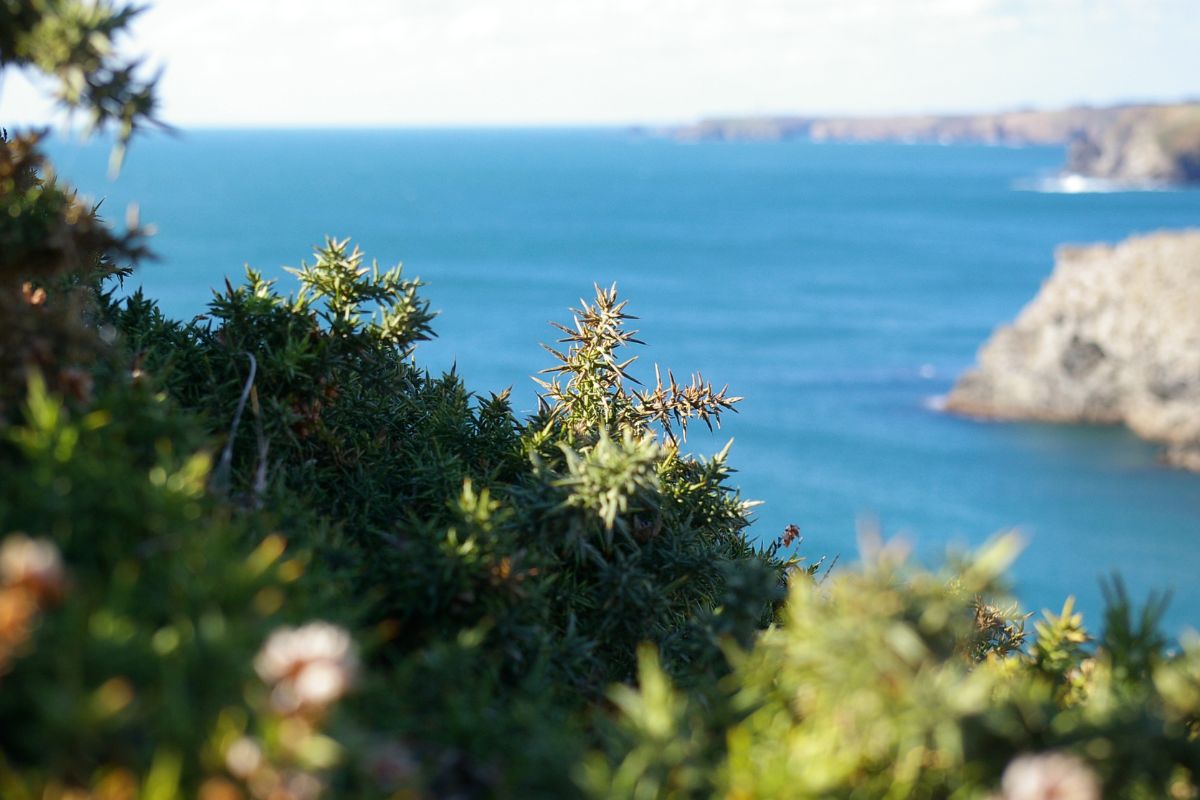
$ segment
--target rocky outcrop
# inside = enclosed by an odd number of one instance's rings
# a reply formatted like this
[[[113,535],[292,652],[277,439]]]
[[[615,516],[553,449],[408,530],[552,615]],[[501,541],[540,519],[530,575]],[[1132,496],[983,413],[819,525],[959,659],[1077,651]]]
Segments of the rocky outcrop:
[[[1060,248],[1055,271],[1013,324],[1000,327],[979,352],[978,366],[960,379],[945,402],[948,411],[995,419],[1124,424],[1143,438],[1166,444],[1165,457],[1172,464],[1200,471],[1200,303],[1200,230],[1138,236],[1115,246],[1102,245]]]
[[[665,131],[667,135],[681,141],[724,140],[776,140],[800,138],[816,141],[978,143],[1006,145],[1069,145],[1067,171],[1074,174],[1134,184],[1200,182],[1200,102],[1174,105],[1128,105],[1103,108],[1081,107],[1049,111],[1020,111],[972,115],[861,117],[818,117],[788,116],[711,119]]]
[[[1200,182],[1200,105],[1189,105],[1123,110],[1110,124],[1077,133],[1068,147],[1068,172],[1126,183],[1143,184]]]

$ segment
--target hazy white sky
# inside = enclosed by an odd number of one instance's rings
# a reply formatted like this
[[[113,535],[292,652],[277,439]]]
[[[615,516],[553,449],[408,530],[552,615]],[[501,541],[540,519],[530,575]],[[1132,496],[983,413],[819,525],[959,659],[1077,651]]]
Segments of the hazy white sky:
[[[167,121],[185,126],[628,123],[682,121],[705,115],[775,112],[877,112],[984,109],[1200,96],[1200,0],[200,0],[152,0],[129,47],[166,68],[161,91]],[[46,120],[46,104],[23,77],[8,75],[0,99],[0,123]]]

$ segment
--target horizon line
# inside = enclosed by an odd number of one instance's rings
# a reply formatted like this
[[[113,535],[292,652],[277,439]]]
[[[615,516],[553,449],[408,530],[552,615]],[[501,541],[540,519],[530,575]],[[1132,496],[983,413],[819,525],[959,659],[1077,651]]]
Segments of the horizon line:
[[[166,128],[157,130],[169,134],[173,131],[233,131],[412,130],[478,130],[483,131],[558,130],[668,129],[706,122],[748,119],[870,119],[878,118],[975,116],[1025,112],[1048,112],[1081,109],[1099,109],[1129,106],[1162,106],[1200,104],[1200,94],[1171,98],[1124,98],[1100,101],[1080,100],[1059,104],[1016,104],[989,108],[861,111],[828,111],[772,110],[737,112],[707,112],[684,119],[521,121],[405,121],[385,122],[357,121],[326,123],[314,121],[278,121],[165,122]],[[32,123],[18,120],[3,126],[12,129],[47,129],[53,134],[85,134],[86,124],[70,125],[69,121]],[[155,133],[156,129],[148,128],[143,133]]]

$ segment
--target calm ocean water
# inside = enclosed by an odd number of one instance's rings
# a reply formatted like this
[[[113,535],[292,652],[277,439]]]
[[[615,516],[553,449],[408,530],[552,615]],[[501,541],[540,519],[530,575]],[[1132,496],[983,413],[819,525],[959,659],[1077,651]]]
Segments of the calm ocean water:
[[[436,369],[455,363],[477,392],[513,386],[519,408],[533,408],[535,388],[527,376],[549,363],[539,344],[594,282],[617,282],[641,320],[643,377],[656,361],[681,373],[696,369],[747,398],[717,437],[695,436],[691,448],[709,453],[733,436],[732,462],[745,497],[764,500],[753,531],[766,540],[794,521],[805,535],[804,553],[855,558],[857,520],[876,518],[887,534],[903,533],[923,556],[935,557],[951,543],[976,544],[998,531],[1018,526],[1030,542],[1015,569],[1019,596],[1030,609],[1056,608],[1072,592],[1093,624],[1102,605],[1097,579],[1118,569],[1137,598],[1156,586],[1175,590],[1168,627],[1200,626],[1200,477],[1160,468],[1153,448],[1121,430],[1027,424],[985,424],[938,414],[929,401],[947,390],[995,326],[1012,318],[1048,276],[1059,243],[1118,240],[1132,233],[1200,224],[1200,191],[1054,195],[1018,189],[1061,164],[1060,149],[768,143],[682,145],[614,131],[209,131],[138,141],[116,183],[105,178],[105,146],[54,145],[59,170],[119,220],[131,199],[160,231],[154,243],[162,262],[146,265],[138,277],[169,313],[184,317],[201,312],[212,288],[248,264],[274,275],[306,258],[325,234],[353,237],[370,255],[428,281],[427,295],[440,312],[437,341],[419,347],[418,362]]]

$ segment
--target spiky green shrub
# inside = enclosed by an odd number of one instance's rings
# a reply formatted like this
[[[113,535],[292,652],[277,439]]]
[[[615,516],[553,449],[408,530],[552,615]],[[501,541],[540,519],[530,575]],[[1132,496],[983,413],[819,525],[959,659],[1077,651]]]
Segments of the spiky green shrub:
[[[1197,790],[1200,750],[1196,743],[1196,643],[1171,653],[1157,630],[1162,598],[1152,600],[1137,614],[1116,582],[1101,638],[1093,642],[1069,601],[1060,615],[1047,612],[1030,641],[1023,642],[1024,615],[980,615],[979,595],[1003,595],[1002,571],[1018,549],[1012,535],[996,540],[975,558],[937,573],[911,565],[893,551],[855,568],[844,568],[822,583],[794,581],[782,623],[760,636],[751,649],[731,651],[733,670],[724,680],[724,707],[715,712],[672,686],[652,648],[642,651],[638,690],[620,686],[611,696],[621,712],[607,756],[593,755],[578,774],[595,797],[874,798],[1004,798],[1011,800],[1193,797]]]
[[[589,390],[586,407],[549,384],[542,410],[528,421],[514,418],[505,395],[475,399],[455,374],[433,377],[412,363],[412,344],[429,335],[427,308],[398,268],[382,273],[344,242],[329,240],[312,263],[294,271],[301,288],[286,296],[256,273],[214,297],[207,316],[186,326],[166,319],[142,296],[108,305],[108,318],[130,348],[139,369],[159,379],[174,401],[203,419],[222,452],[212,487],[244,509],[268,512],[312,565],[305,578],[308,596],[324,616],[346,618],[379,641],[370,656],[385,674],[405,675],[392,694],[407,699],[412,684],[444,679],[410,663],[420,655],[454,653],[475,685],[469,694],[461,685],[433,697],[422,691],[414,702],[366,700],[371,710],[388,707],[387,719],[371,723],[404,734],[418,718],[431,747],[464,748],[512,763],[521,761],[509,741],[495,741],[473,714],[461,725],[450,710],[469,695],[484,707],[528,706],[565,723],[584,713],[612,682],[632,678],[637,644],[657,642],[680,680],[696,685],[726,668],[718,642],[725,636],[746,643],[771,618],[782,587],[783,563],[754,549],[744,537],[748,509],[729,485],[724,453],[710,460],[684,456],[675,435],[642,408],[645,400],[624,388],[632,358],[617,361],[617,348],[633,338],[614,290],[602,290],[576,314],[575,336],[604,345],[573,342],[558,371]],[[654,407],[677,425],[695,417],[712,419],[734,399],[661,396]],[[533,764],[515,780],[546,779]],[[520,739],[523,750],[532,737],[565,738],[543,730]],[[490,772],[468,759],[454,769]],[[463,667],[442,664],[442,674],[463,674]]]
[[[0,542],[4,590],[0,598],[0,638],[11,646],[0,668],[0,796],[40,796],[56,785],[97,785],[113,775],[147,776],[157,769],[171,787],[194,786],[222,768],[218,755],[211,752],[220,719],[249,719],[254,712],[241,695],[255,682],[252,657],[280,616],[287,583],[298,575],[300,563],[280,567],[281,547],[251,523],[234,519],[206,496],[209,454],[179,445],[199,442],[164,401],[144,388],[106,394],[85,414],[73,413],[34,378],[22,423],[8,427],[0,451]],[[29,620],[23,596],[38,599],[41,613]]]
[[[115,341],[92,365],[93,395],[70,402],[46,395],[38,380],[10,435],[4,470],[23,479],[6,482],[0,518],[6,530],[49,532],[70,574],[87,575],[67,596],[82,608],[59,630],[61,609],[48,609],[21,645],[2,686],[20,690],[0,712],[35,720],[47,708],[61,672],[86,665],[68,716],[43,720],[5,743],[11,784],[31,791],[60,779],[82,786],[112,774],[145,776],[166,756],[174,785],[186,788],[243,778],[251,790],[268,779],[221,761],[222,749],[270,751],[273,719],[291,714],[262,699],[252,664],[271,628],[308,615],[336,620],[352,629],[367,659],[362,691],[344,707],[360,721],[342,732],[360,746],[335,779],[345,791],[362,791],[372,752],[390,747],[423,765],[404,780],[474,794],[570,793],[570,765],[587,745],[588,718],[609,683],[631,679],[637,644],[660,644],[679,679],[696,686],[727,668],[717,643],[726,636],[745,643],[772,617],[783,565],[745,540],[746,507],[728,485],[724,456],[702,461],[682,455],[674,438],[654,428],[604,366],[587,366],[606,387],[605,401],[628,412],[591,423],[551,397],[531,421],[514,419],[504,395],[476,401],[454,375],[433,377],[412,364],[412,344],[429,335],[427,307],[399,271],[365,267],[359,253],[332,239],[297,273],[300,289],[284,296],[257,274],[215,296],[206,317],[184,324],[168,320],[146,299],[93,292],[94,326]],[[235,580],[272,530],[281,530],[289,546],[275,555],[294,591]],[[311,780],[332,758],[301,759],[276,733],[274,751]],[[87,711],[89,699],[114,689],[122,727]],[[612,291],[597,291],[600,308],[618,304]],[[206,642],[196,631],[220,631],[219,642]]]

